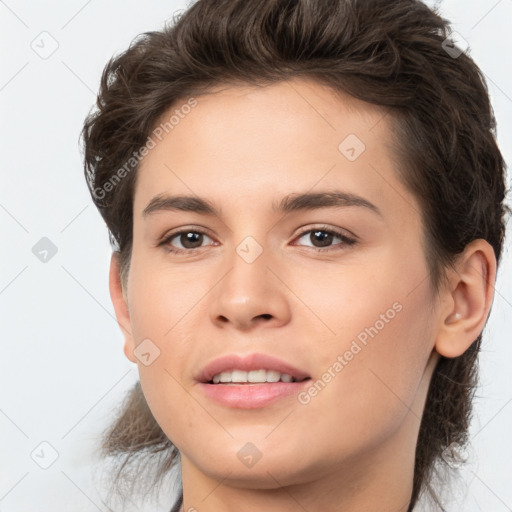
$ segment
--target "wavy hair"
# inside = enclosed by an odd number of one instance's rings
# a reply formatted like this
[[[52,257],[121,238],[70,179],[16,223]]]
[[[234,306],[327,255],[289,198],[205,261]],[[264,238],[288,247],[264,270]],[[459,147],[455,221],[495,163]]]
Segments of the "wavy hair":
[[[192,96],[207,93],[220,84],[266,85],[295,78],[311,79],[338,92],[381,107],[387,113],[396,150],[398,176],[419,201],[424,229],[424,245],[433,292],[437,292],[447,266],[451,265],[469,242],[480,237],[491,244],[499,264],[505,229],[505,164],[496,141],[496,123],[484,76],[466,51],[457,56],[448,44],[451,32],[449,22],[418,0],[199,0],[162,29],[137,35],[127,50],[110,59],[103,71],[96,106],[85,121],[81,135],[84,143],[84,171],[93,201],[107,224],[114,253],[119,257],[123,284],[129,271],[132,242],[132,208],[138,161],[133,155],[142,148],[155,125],[172,105]],[[431,483],[436,463],[444,463],[447,448],[466,445],[477,376],[481,334],[463,355],[451,359],[441,356],[431,379],[416,449],[411,511],[424,489],[439,503]],[[103,454],[123,461],[115,479],[139,479],[140,473],[129,469],[137,459],[157,466],[155,485],[179,459],[179,452],[155,421],[138,382],[130,391],[114,422],[104,431]],[[126,175],[113,186],[112,178],[121,167]]]

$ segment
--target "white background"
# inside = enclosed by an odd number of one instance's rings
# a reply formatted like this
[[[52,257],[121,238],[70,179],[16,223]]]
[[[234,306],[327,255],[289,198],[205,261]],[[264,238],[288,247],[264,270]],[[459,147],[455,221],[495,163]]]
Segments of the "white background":
[[[0,512],[55,512],[108,510],[101,502],[101,487],[93,477],[99,474],[94,455],[100,431],[108,424],[108,415],[137,379],[136,366],[126,359],[122,351],[122,338],[108,294],[108,267],[110,252],[107,231],[87,192],[77,139],[84,119],[94,102],[102,69],[110,57],[124,50],[138,33],[157,29],[176,12],[186,7],[185,1],[74,1],[18,2],[0,2],[2,64],[0,68],[1,156],[0,223],[2,246],[0,265],[0,320],[2,343],[0,362]],[[457,497],[445,508],[449,511],[500,512],[512,510],[512,405],[510,321],[512,313],[510,234],[506,244],[491,317],[484,333],[485,338],[481,359],[481,386],[477,392],[475,416],[471,429],[472,445],[471,462],[463,472]],[[512,60],[512,0],[445,0],[440,10],[470,44],[470,53],[486,75],[498,123],[498,140],[507,163],[512,161]],[[31,249],[42,237],[48,237],[59,250],[47,263],[40,262]],[[58,43],[57,51],[44,60],[30,46],[45,36],[45,48]],[[50,462],[51,448],[38,446],[45,440],[58,452],[57,461],[44,470],[30,456],[35,448],[41,463]],[[137,510],[169,510],[175,494],[170,490],[161,507],[155,505]],[[46,30],[57,43],[40,33]]]

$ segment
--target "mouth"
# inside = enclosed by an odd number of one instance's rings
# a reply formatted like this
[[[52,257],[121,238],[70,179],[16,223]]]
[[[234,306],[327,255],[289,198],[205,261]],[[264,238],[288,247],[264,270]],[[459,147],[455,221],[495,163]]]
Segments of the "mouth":
[[[281,382],[285,383],[296,382],[301,382],[311,377],[306,371],[298,368],[293,365],[282,360],[266,354],[252,353],[247,355],[229,354],[220,357],[207,364],[194,378],[200,383],[218,385],[234,384],[241,385],[260,384]]]
[[[235,409],[253,409],[262,408],[281,401],[282,399],[296,395],[307,386],[312,377],[307,373],[284,361],[265,354],[257,354],[253,353],[244,357],[236,354],[232,354],[221,357],[207,364],[196,377],[200,388],[207,398],[224,407]]]
[[[237,370],[225,372],[216,375],[210,380],[205,383],[207,384],[229,386],[250,386],[280,383],[291,383],[302,382],[307,380],[311,380],[311,377],[298,378],[288,374],[261,369],[248,372]]]
[[[218,405],[228,409],[237,410],[243,409],[248,410],[261,409],[276,404],[290,405],[290,402],[285,400],[295,397],[309,385],[310,377],[307,377],[301,380],[291,380],[287,382],[280,380],[273,382],[224,382],[214,383],[213,380],[200,384],[200,388],[206,397]]]

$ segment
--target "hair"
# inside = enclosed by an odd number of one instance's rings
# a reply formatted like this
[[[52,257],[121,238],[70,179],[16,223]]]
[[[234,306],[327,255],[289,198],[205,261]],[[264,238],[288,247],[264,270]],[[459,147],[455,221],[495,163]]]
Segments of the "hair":
[[[139,159],[135,157],[170,107],[195,95],[207,94],[218,86],[240,85],[263,86],[294,79],[307,79],[383,109],[390,126],[396,152],[398,176],[419,201],[424,232],[423,241],[432,292],[437,293],[446,270],[472,239],[485,239],[493,248],[498,265],[505,233],[505,164],[496,141],[496,123],[484,76],[467,52],[449,54],[444,43],[451,36],[451,27],[435,8],[430,8],[418,0],[199,0],[161,30],[139,34],[124,52],[110,59],[103,71],[95,110],[86,117],[81,135],[84,143],[84,171],[92,198],[106,223],[115,256],[119,258],[122,284],[126,286],[132,247],[133,200]],[[425,489],[440,504],[431,483],[437,464],[444,464],[446,449],[467,444],[473,397],[478,380],[477,359],[481,344],[481,334],[463,354],[454,358],[440,357],[431,380],[417,441],[410,512]],[[155,453],[161,453],[155,484],[179,458],[179,451],[165,435],[150,412],[138,381],[129,393],[117,418],[104,433],[102,447],[104,456],[124,457],[123,470],[140,457],[154,458]]]

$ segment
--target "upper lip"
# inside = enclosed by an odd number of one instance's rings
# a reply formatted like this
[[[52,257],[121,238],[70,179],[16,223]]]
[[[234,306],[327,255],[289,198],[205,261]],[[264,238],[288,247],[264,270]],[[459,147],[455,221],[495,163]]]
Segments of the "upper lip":
[[[236,354],[228,354],[215,359],[207,364],[196,376],[196,380],[203,383],[208,383],[212,380],[214,376],[223,372],[235,370],[236,369],[244,371],[259,370],[261,369],[277,371],[281,373],[290,375],[299,381],[309,377],[305,371],[299,369],[284,361],[269,355],[260,353],[253,353],[244,356]]]

